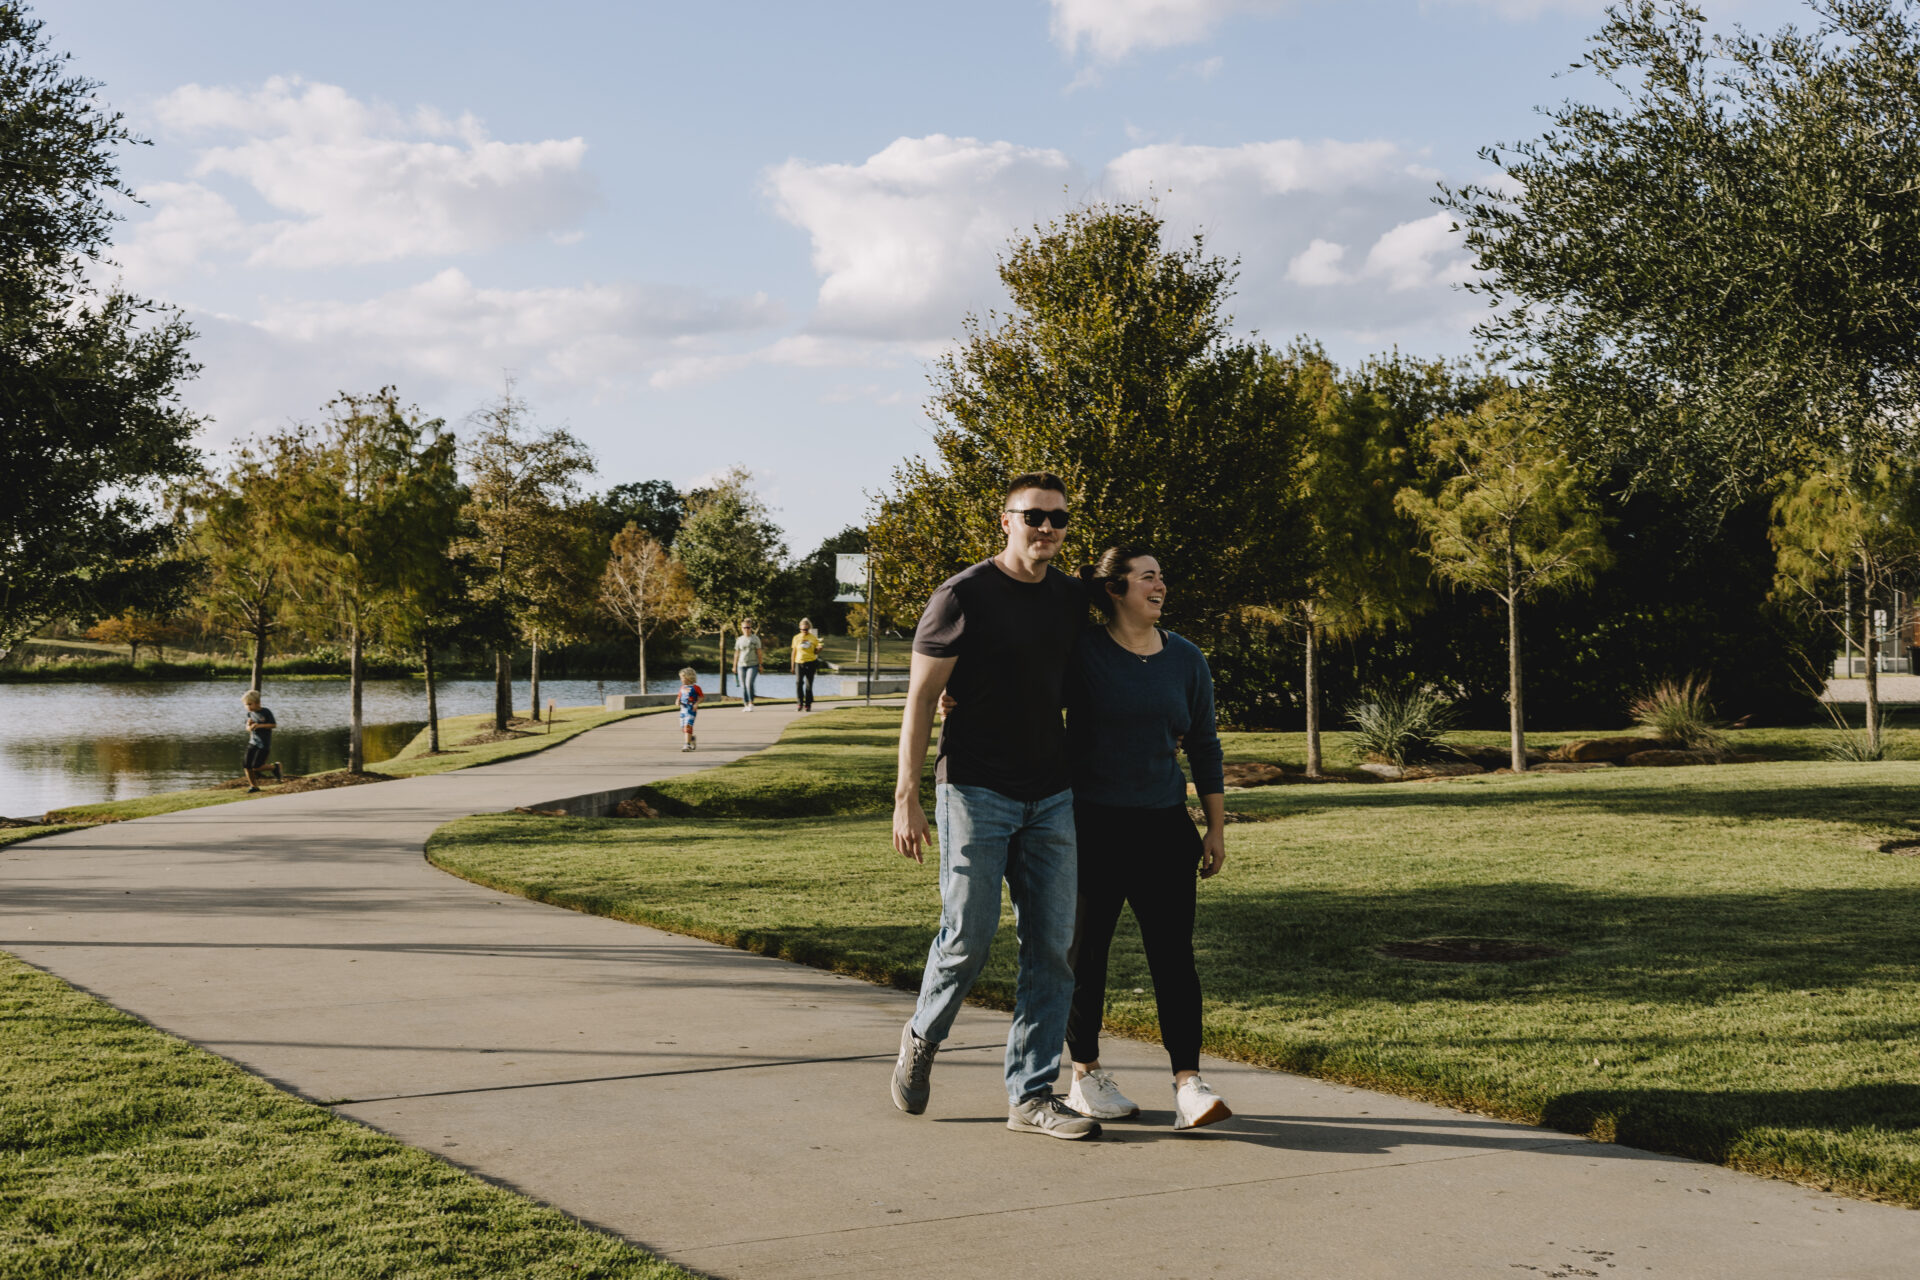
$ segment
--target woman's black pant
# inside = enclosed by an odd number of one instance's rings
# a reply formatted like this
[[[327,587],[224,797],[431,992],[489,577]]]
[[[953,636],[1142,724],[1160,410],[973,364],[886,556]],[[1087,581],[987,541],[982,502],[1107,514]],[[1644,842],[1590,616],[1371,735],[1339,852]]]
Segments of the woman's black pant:
[[[818,665],[817,661],[796,663],[796,700],[799,710],[811,710],[813,702],[814,682]]]
[[[1070,957],[1074,972],[1074,988],[1066,1038],[1074,1062],[1096,1062],[1105,1001],[1109,952],[1122,906],[1130,904],[1138,924],[1154,988],[1161,1036],[1175,1072],[1198,1069],[1201,1034],[1201,993],[1193,952],[1198,864],[1202,855],[1201,837],[1184,805],[1161,809],[1132,809],[1077,803],[1075,809],[1078,868],[1076,935]]]

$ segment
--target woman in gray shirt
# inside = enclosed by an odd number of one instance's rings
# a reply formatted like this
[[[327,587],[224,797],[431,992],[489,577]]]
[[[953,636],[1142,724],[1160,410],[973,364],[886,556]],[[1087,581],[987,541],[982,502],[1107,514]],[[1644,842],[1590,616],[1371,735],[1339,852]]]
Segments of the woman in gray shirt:
[[[750,712],[754,710],[757,676],[760,670],[763,647],[760,637],[756,634],[756,621],[750,618],[741,622],[741,635],[736,639],[735,650],[736,674],[745,711]]]
[[[1068,747],[1072,769],[1079,866],[1073,999],[1066,1037],[1075,1072],[1067,1105],[1097,1119],[1121,1118],[1139,1113],[1099,1063],[1098,1039],[1105,1002],[1108,954],[1122,905],[1132,906],[1153,980],[1161,1035],[1173,1069],[1176,1130],[1210,1124],[1232,1115],[1225,1103],[1200,1076],[1201,994],[1193,950],[1197,879],[1217,875],[1225,859],[1222,751],[1216,729],[1212,681],[1206,659],[1190,641],[1157,626],[1168,590],[1157,559],[1139,548],[1110,548],[1081,573],[1105,622],[1084,631],[1068,669],[1066,688]],[[1202,836],[1186,808],[1186,781],[1177,756],[1184,748],[1207,822]]]

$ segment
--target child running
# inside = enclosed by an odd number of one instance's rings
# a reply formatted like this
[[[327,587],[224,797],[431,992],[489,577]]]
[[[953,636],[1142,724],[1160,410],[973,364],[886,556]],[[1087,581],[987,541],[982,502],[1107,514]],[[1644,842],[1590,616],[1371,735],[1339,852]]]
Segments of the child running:
[[[256,690],[250,690],[242,696],[246,714],[245,728],[248,734],[248,741],[243,760],[243,772],[247,781],[249,794],[260,791],[256,774],[271,768],[275,781],[284,781],[284,775],[279,762],[267,763],[271,751],[272,733],[277,726],[273,713],[262,706],[261,694]]]
[[[680,724],[684,734],[683,752],[695,751],[697,743],[694,730],[698,706],[703,696],[703,691],[697,683],[697,671],[689,666],[679,672],[681,687],[677,700]]]

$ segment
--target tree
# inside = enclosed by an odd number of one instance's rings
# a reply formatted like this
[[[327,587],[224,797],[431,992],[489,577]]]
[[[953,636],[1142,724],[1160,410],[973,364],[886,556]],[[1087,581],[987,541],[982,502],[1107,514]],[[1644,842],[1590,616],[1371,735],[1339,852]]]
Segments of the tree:
[[[789,572],[789,591],[784,605],[795,621],[801,617],[810,618],[819,634],[851,634],[853,625],[865,625],[865,608],[834,601],[838,593],[837,560],[838,555],[866,553],[870,547],[867,530],[859,526],[848,526],[825,540],[811,553],[791,566]]]
[[[325,611],[349,645],[350,711],[348,770],[364,771],[362,700],[365,645],[370,633],[414,590],[441,572],[460,506],[454,438],[440,419],[423,419],[417,409],[402,406],[393,387],[368,395],[342,394],[327,405],[329,416],[316,431],[299,431],[276,442],[294,464],[283,486],[288,534],[298,549],[308,609]]]
[[[602,608],[636,634],[638,653],[638,687],[641,693],[647,692],[646,642],[650,636],[684,621],[691,611],[692,601],[681,565],[658,541],[636,524],[630,523],[612,540],[610,556],[599,585]]]
[[[188,544],[203,568],[193,598],[219,628],[252,642],[252,689],[262,689],[269,637],[281,626],[282,607],[293,582],[293,548],[286,536],[282,485],[290,460],[270,442],[265,453],[254,447],[244,448],[224,477],[205,477],[185,490],[181,504],[193,515]]]
[[[533,430],[528,424],[529,406],[509,390],[474,416],[475,433],[463,453],[470,488],[463,517],[469,532],[457,546],[483,568],[474,593],[475,602],[495,621],[495,730],[505,732],[511,712],[510,647],[515,634],[535,644],[533,704],[538,712],[538,643],[571,632],[572,622],[593,598],[585,568],[590,526],[576,510],[581,478],[595,470],[588,447],[564,429]]]
[[[725,696],[728,674],[726,640],[742,619],[764,613],[776,587],[787,548],[763,501],[753,490],[751,473],[736,466],[694,507],[681,529],[674,548],[693,599],[692,624],[697,630],[718,632],[719,640],[720,696]]]
[[[1783,488],[1773,507],[1772,539],[1777,553],[1776,593],[1831,624],[1845,642],[1853,625],[1853,587],[1858,587],[1862,647],[1866,655],[1866,728],[1870,751],[1877,755],[1882,747],[1882,716],[1877,675],[1880,633],[1874,618],[1876,602],[1891,609],[1896,591],[1909,588],[1920,574],[1920,463],[1883,449],[1839,454]]]
[[[101,643],[127,646],[130,651],[130,665],[137,665],[139,648],[151,646],[164,657],[163,644],[177,637],[178,632],[163,619],[146,616],[129,611],[97,623],[88,630],[87,637]]]
[[[116,288],[99,288],[114,214],[108,201],[132,196],[117,172],[114,150],[139,141],[96,98],[98,83],[66,73],[67,58],[51,49],[38,22],[19,3],[0,3],[0,240],[0,659],[52,618],[158,607],[182,587],[185,565],[164,562],[178,535],[158,501],[157,486],[195,473],[199,461],[190,441],[200,423],[178,403],[178,386],[197,371],[186,350],[193,332],[179,315]]]
[[[670,548],[688,512],[687,498],[665,480],[647,480],[616,485],[589,501],[589,507],[602,540],[609,542],[632,523],[663,547]]]
[[[1233,280],[1233,264],[1208,254],[1200,238],[1177,248],[1162,244],[1162,222],[1149,206],[1130,204],[1079,209],[1013,243],[999,270],[1013,303],[1006,316],[968,317],[961,344],[934,366],[934,457],[903,462],[879,500],[871,529],[880,607],[906,623],[915,618],[938,582],[999,549],[998,497],[1013,474],[1050,469],[1066,482],[1075,526],[1067,544],[1068,562],[1095,557],[1105,545],[1129,543],[1152,548],[1172,583],[1169,622],[1216,653],[1243,645],[1258,621],[1249,609],[1284,606],[1302,569],[1294,475],[1307,415],[1294,367],[1260,345],[1230,340],[1224,305]],[[1235,685],[1222,683],[1231,709]]]
[[[1539,139],[1482,151],[1506,179],[1444,192],[1485,277],[1473,285],[1497,308],[1479,333],[1552,387],[1565,437],[1588,461],[1692,497],[1711,518],[1787,473],[1846,447],[1913,439],[1920,414],[1920,143],[1920,39],[1909,0],[1812,0],[1816,30],[1708,37],[1700,8],[1642,0],[1614,7],[1580,64],[1618,91],[1619,105],[1563,104]]]
[[[1418,415],[1432,406],[1392,393],[1401,385],[1445,385],[1453,379],[1444,365],[1420,366],[1397,358],[1371,362],[1351,378],[1342,378],[1317,348],[1301,347],[1288,354],[1311,409],[1298,476],[1302,545],[1308,557],[1306,571],[1295,580],[1300,594],[1288,603],[1286,615],[1300,636],[1304,652],[1303,700],[1306,726],[1306,774],[1322,776],[1320,658],[1323,644],[1405,621],[1427,603],[1424,570],[1413,549],[1414,533],[1396,506],[1396,494],[1417,480],[1419,434],[1427,422]]]
[[[1520,629],[1521,603],[1541,592],[1588,581],[1609,560],[1598,515],[1576,469],[1553,445],[1546,421],[1528,388],[1517,388],[1492,399],[1472,413],[1436,424],[1431,452],[1450,475],[1435,498],[1409,486],[1398,494],[1398,507],[1420,527],[1428,542],[1423,552],[1440,576],[1460,586],[1493,593],[1507,608],[1508,693],[1512,769],[1526,770]]]

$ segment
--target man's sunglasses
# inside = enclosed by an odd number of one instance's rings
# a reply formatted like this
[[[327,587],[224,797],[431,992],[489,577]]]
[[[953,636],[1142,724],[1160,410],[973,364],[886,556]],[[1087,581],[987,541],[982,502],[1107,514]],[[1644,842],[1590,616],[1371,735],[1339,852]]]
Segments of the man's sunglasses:
[[[1069,512],[1064,509],[1042,509],[1038,508],[1016,509],[1005,509],[1005,513],[1019,515],[1029,528],[1039,528],[1046,524],[1050,524],[1057,529],[1064,529],[1068,526],[1070,518]]]

